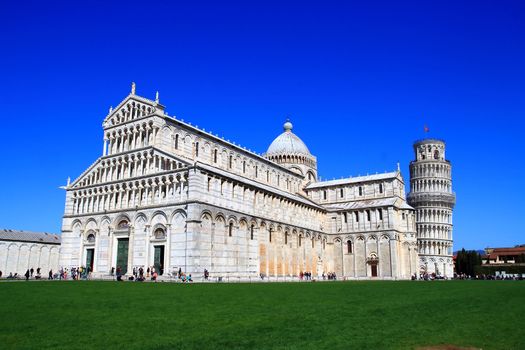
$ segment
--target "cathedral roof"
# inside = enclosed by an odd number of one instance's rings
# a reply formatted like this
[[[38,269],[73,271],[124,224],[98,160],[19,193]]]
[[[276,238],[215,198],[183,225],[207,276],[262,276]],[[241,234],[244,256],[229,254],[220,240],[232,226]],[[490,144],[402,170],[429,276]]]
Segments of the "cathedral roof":
[[[299,154],[311,156],[311,154],[307,147],[301,139],[296,135],[292,132],[293,126],[291,122],[287,121],[284,125],[284,132],[280,135],[272,142],[267,151],[266,155],[286,154],[288,155]]]
[[[374,181],[395,178],[399,175],[399,172],[391,172],[382,174],[378,174],[348,178],[337,180],[324,181],[315,183],[308,185],[306,189],[325,188],[323,187],[340,186],[355,183]]]
[[[11,241],[33,242],[37,243],[48,244],[61,244],[61,236],[55,234],[34,232],[13,230],[7,229],[0,229],[0,240]]]

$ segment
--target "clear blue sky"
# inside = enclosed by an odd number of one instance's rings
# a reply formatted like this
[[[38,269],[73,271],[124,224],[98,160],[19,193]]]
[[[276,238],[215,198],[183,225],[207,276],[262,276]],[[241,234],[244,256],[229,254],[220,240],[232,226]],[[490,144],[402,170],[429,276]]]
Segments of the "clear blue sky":
[[[134,3],[92,2],[3,2],[0,14],[0,109],[3,152],[0,175],[0,227],[60,233],[65,193],[57,187],[65,184],[67,177],[77,178],[102,152],[102,121],[111,105],[115,106],[128,94],[132,80],[137,83],[137,93],[153,99],[157,89],[168,112],[262,153],[281,130],[285,118],[290,115],[295,130],[318,158],[320,175],[326,179],[394,170],[399,160],[407,186],[409,181],[408,164],[413,157],[412,142],[425,136],[422,126],[429,125],[429,136],[446,139],[458,201],[455,213],[455,249],[525,244],[523,220],[525,211],[523,139],[525,124],[525,1],[508,1],[320,2],[199,3],[174,1]]]

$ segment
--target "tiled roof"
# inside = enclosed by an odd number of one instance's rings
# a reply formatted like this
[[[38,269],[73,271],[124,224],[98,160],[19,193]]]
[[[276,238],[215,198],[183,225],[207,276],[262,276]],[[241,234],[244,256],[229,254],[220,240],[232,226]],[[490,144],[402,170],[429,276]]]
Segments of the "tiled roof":
[[[13,230],[7,229],[0,229],[0,241],[15,241],[30,242],[50,244],[61,244],[61,236],[56,234],[36,232],[24,231]]]

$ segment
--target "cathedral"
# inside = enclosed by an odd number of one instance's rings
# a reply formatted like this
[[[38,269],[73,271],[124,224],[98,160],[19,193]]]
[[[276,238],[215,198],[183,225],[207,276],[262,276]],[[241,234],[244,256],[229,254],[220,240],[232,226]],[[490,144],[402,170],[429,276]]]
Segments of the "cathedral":
[[[154,101],[136,95],[134,83],[131,92],[103,121],[104,139],[102,156],[74,181],[67,184],[59,266],[64,267],[87,266],[95,277],[108,276],[118,268],[129,275],[133,269],[153,267],[164,277],[180,270],[199,279],[206,269],[212,278],[232,278],[242,280],[269,277],[274,279],[295,277],[308,272],[315,278],[331,272],[344,279],[408,279],[423,272],[452,277],[452,211],[456,199],[451,189],[450,164],[445,158],[444,142],[437,140],[424,140],[415,143],[416,160],[411,163],[410,195],[405,196],[405,184],[399,168],[387,173],[328,181],[319,181],[316,158],[294,132],[292,123],[287,121],[282,132],[261,155],[167,114],[157,95]]]

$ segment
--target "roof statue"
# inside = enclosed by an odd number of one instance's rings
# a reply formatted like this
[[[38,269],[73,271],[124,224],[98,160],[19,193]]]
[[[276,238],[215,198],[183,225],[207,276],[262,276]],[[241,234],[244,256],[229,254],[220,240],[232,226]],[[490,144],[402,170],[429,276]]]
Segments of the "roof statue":
[[[132,81],[131,88],[131,94],[134,95],[135,95],[136,89],[136,84],[133,82]]]

